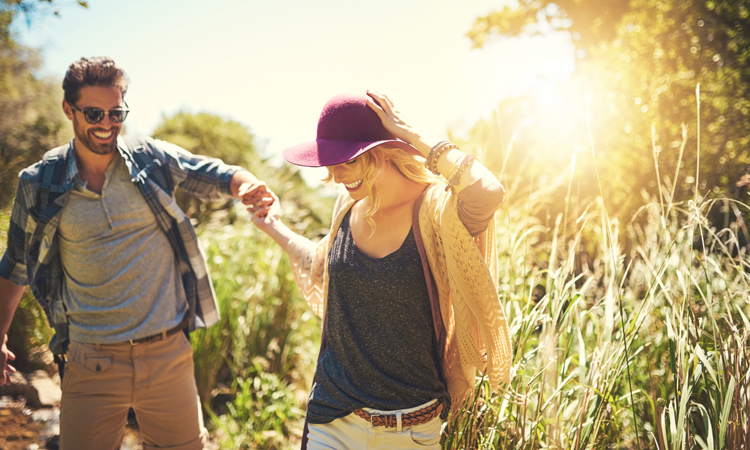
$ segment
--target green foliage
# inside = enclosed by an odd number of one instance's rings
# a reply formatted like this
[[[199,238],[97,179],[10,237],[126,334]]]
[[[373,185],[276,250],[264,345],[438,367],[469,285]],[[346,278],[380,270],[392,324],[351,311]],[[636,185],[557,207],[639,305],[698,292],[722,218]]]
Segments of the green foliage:
[[[62,98],[62,91],[57,83],[51,80],[39,78],[35,73],[39,69],[41,61],[37,52],[18,45],[8,33],[7,29],[12,19],[12,14],[7,11],[0,11],[0,208],[7,207],[15,189],[18,171],[39,160],[44,152],[65,142],[72,133],[72,129],[63,114],[61,106]]]
[[[0,209],[8,206],[16,184],[16,174],[22,169],[39,160],[44,152],[65,142],[72,135],[72,128],[62,112],[62,91],[58,80],[42,78],[37,75],[41,65],[41,59],[38,51],[27,48],[17,43],[10,29],[12,22],[21,13],[25,15],[29,26],[31,14],[38,6],[52,4],[51,0],[26,1],[21,0],[1,0],[0,5]]]
[[[254,141],[254,137],[246,127],[239,123],[210,113],[200,113],[194,114],[180,110],[171,117],[163,116],[161,122],[151,135],[156,138],[166,140],[184,148],[193,153],[219,158],[228,164],[238,165],[254,171],[260,167],[260,161]]]
[[[300,406],[311,383],[320,336],[320,322],[300,296],[290,272],[288,259],[280,248],[245,219],[237,219],[233,225],[214,223],[201,227],[199,234],[204,245],[221,312],[221,322],[208,329],[198,330],[192,336],[197,383],[200,397],[206,409],[222,409],[223,405],[211,405],[213,392],[224,392],[235,398],[227,404],[228,416],[214,416],[214,423],[224,431],[224,448],[274,448],[299,436],[304,415]],[[284,203],[284,213],[296,207],[292,204]]]
[[[248,449],[269,449],[291,448],[301,430],[297,429],[303,420],[305,413],[299,406],[292,389],[277,374],[264,372],[264,367],[257,365],[254,369],[256,376],[249,378],[236,378],[234,388],[237,392],[233,401],[227,404],[228,414],[220,417],[214,417],[214,421],[224,434],[220,448],[241,450]]]

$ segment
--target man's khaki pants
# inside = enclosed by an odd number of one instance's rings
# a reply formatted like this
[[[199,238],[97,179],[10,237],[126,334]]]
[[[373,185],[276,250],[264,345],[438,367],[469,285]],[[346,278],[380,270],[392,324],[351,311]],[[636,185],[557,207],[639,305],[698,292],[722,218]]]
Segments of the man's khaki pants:
[[[202,448],[205,435],[195,382],[191,346],[183,332],[178,332],[166,338],[136,345],[128,343],[112,344],[86,344],[71,342],[63,381],[60,420],[62,450],[79,450],[83,449],[120,450],[129,407],[134,409],[144,443],[144,450],[155,449],[193,450]]]

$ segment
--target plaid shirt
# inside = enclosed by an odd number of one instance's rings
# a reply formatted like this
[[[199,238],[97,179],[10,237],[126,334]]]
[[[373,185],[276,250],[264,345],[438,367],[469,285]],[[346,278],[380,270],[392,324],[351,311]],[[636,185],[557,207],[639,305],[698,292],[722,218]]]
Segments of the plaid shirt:
[[[172,143],[146,138],[146,143],[154,155],[149,156],[138,147],[130,150],[122,137],[118,137],[118,154],[124,159],[132,178],[152,211],[159,226],[166,234],[175,251],[189,307],[187,317],[190,331],[216,323],[219,318],[219,311],[203,254],[194,229],[187,217],[174,200],[174,190],[178,187],[202,201],[214,201],[231,196],[230,181],[233,175],[240,167],[227,165],[217,159],[194,155]],[[43,160],[21,171],[8,233],[8,244],[0,263],[0,276],[17,285],[29,285],[36,299],[40,302],[57,334],[49,345],[55,354],[62,354],[67,346],[68,334],[66,313],[61,294],[63,274],[57,242],[55,238],[62,208],[70,191],[77,181],[78,171],[73,154],[74,140],[70,144],[48,152]],[[64,173],[61,184],[50,186],[50,191],[60,195],[44,209],[40,203],[40,166],[47,161],[56,161],[53,152],[64,160]],[[168,167],[168,177],[157,177],[153,174]],[[136,161],[150,161],[147,167],[139,169],[145,165]]]

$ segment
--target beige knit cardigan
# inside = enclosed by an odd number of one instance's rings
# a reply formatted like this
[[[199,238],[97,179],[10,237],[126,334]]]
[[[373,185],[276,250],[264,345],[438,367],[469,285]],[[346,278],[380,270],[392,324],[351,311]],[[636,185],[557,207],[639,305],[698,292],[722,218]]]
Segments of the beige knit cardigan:
[[[457,411],[474,388],[477,371],[486,374],[493,389],[497,389],[500,383],[509,383],[511,378],[512,347],[506,318],[497,294],[497,262],[494,220],[491,220],[486,230],[473,239],[459,218],[456,202],[458,196],[444,189],[443,185],[438,184],[427,188],[419,213],[419,226],[430,269],[437,286],[441,313],[446,331],[446,347],[443,357],[443,370],[448,390],[452,400],[452,412]],[[334,210],[332,227],[328,235],[317,243],[300,236],[293,238],[286,248],[298,288],[314,312],[323,319],[326,311],[328,284],[328,263],[327,256],[343,218],[354,202],[345,191],[339,195]]]

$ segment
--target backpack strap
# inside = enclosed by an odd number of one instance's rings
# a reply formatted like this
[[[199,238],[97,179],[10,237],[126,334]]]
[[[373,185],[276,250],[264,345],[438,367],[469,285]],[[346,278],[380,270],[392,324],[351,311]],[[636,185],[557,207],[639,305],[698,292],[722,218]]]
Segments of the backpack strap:
[[[129,152],[126,156],[135,168],[136,174],[131,181],[143,184],[148,178],[155,182],[160,188],[171,196],[174,190],[174,181],[170,170],[167,164],[162,162],[166,159],[162,151],[156,148],[153,144],[153,140],[145,137],[137,136],[122,136],[123,140],[128,148]]]
[[[63,183],[67,165],[66,162],[70,144],[68,144],[53,149],[45,153],[39,167],[39,187],[37,193],[37,207],[39,211],[45,210],[49,205],[53,203],[58,196],[66,191],[65,187]]]

